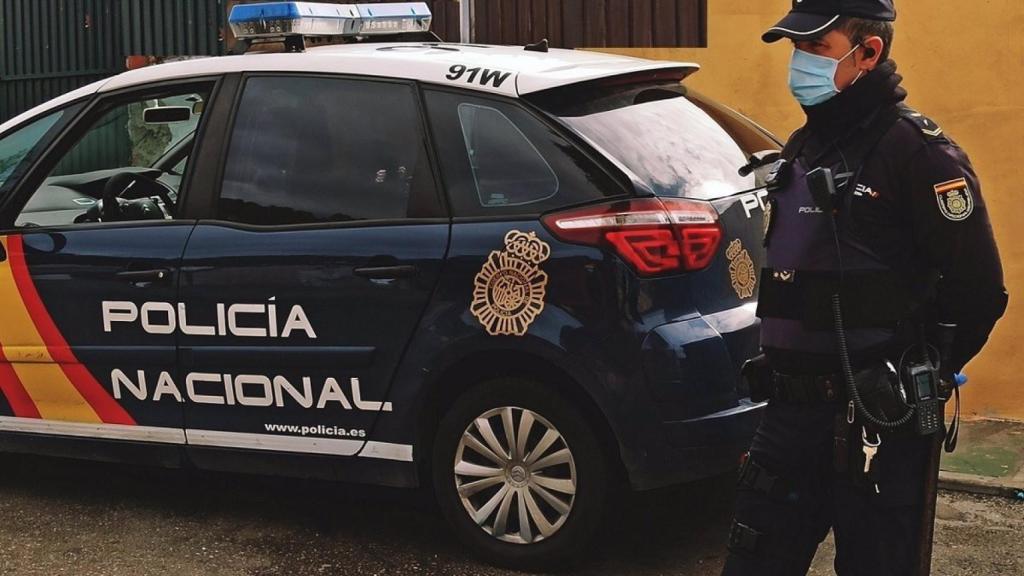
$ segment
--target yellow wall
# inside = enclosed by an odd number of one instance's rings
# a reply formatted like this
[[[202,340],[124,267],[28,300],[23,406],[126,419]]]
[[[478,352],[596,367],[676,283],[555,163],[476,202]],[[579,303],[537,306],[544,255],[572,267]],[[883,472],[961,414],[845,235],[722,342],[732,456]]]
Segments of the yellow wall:
[[[981,179],[1002,256],[1011,303],[1006,316],[1000,321],[987,347],[966,369],[972,382],[964,389],[965,415],[1024,419],[1024,392],[1018,375],[1024,365],[1017,352],[1024,347],[1024,102],[1024,0],[905,0],[896,3],[899,11],[893,55],[910,93],[909,103],[936,121],[969,153]],[[703,70],[687,80],[687,84],[745,113],[783,138],[801,125],[804,116],[786,89],[789,42],[763,45],[759,36],[790,8],[790,0],[710,0],[709,5],[709,47],[701,49],[611,49],[607,51],[652,58],[700,62]]]

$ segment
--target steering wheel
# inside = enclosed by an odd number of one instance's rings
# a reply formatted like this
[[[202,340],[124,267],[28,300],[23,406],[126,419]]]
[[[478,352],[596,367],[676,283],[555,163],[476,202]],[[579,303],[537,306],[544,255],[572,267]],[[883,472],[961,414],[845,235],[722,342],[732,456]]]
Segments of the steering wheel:
[[[124,219],[127,211],[135,212],[129,208],[131,203],[135,200],[145,200],[154,195],[160,198],[163,203],[168,214],[173,217],[176,211],[176,204],[170,195],[168,188],[158,181],[142,174],[123,172],[115,175],[108,180],[103,189],[101,206],[99,215],[102,221],[116,221]]]

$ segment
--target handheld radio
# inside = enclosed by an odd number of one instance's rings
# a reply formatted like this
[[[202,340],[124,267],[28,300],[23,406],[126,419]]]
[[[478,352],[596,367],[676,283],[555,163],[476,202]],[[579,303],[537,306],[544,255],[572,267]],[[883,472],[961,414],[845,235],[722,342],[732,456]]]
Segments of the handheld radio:
[[[940,392],[938,368],[928,361],[920,363],[914,363],[907,367],[905,377],[907,383],[908,403],[915,407],[915,429],[919,435],[932,435],[942,430],[944,418],[944,400]]]
[[[915,429],[920,435],[930,435],[942,431],[944,422],[944,406],[949,397],[963,377],[959,375],[951,375],[954,380],[946,385],[941,381],[940,368],[952,364],[951,354],[956,324],[939,324],[935,328],[939,346],[937,362],[928,356],[929,347],[921,334],[922,357],[918,362],[910,363],[904,370],[903,379],[906,383],[904,391],[908,403],[916,408]]]

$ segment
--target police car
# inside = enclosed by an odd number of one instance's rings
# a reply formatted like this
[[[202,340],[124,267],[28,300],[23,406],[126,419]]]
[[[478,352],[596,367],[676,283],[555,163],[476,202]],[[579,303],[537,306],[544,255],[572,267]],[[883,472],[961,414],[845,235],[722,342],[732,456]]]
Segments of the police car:
[[[720,474],[736,467],[763,408],[748,400],[737,370],[757,349],[756,299],[763,241],[763,158],[779,148],[776,140],[745,118],[682,85],[699,67],[580,51],[442,43],[429,34],[429,12],[423,3],[360,6],[278,2],[237,6],[230,23],[249,53],[172,63],[131,71],[67,93],[0,126],[0,449],[402,486],[432,485],[441,509],[459,536],[492,561],[535,567],[570,557],[597,533],[621,486],[644,490]]]

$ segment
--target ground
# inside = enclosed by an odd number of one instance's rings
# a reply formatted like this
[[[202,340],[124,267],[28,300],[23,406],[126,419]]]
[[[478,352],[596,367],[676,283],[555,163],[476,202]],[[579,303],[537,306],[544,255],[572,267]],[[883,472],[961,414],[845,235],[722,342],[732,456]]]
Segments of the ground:
[[[0,572],[6,576],[73,574],[80,576],[154,575],[261,576],[342,575],[501,575],[513,573],[476,563],[451,537],[429,500],[420,492],[387,490],[317,482],[176,471],[10,455],[0,457]],[[583,575],[717,575],[723,560],[724,537],[730,517],[731,482],[720,480],[633,497],[592,560],[574,573]],[[1024,533],[1024,502],[944,492],[940,502],[934,574],[978,576],[1024,574],[1024,559],[1020,534]],[[828,543],[817,558],[813,574],[831,574]]]
[[[966,475],[976,478],[990,479],[997,484],[1024,488],[1024,422],[1018,422],[994,420],[963,421],[957,452],[943,456],[942,469],[962,478]]]

